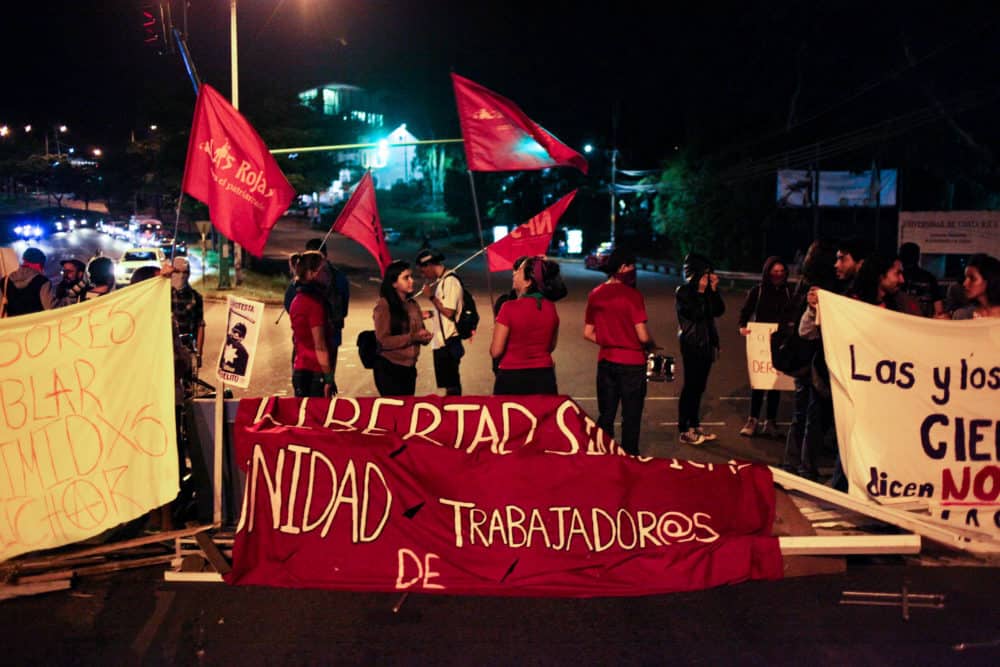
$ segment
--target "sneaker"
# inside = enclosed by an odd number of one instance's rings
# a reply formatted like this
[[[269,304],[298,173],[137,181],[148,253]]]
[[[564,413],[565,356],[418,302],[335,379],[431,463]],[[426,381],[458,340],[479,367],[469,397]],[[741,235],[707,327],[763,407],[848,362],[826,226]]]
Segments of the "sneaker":
[[[682,444],[686,444],[694,446],[698,446],[705,442],[705,438],[694,429],[692,428],[680,434],[679,440]]]
[[[749,417],[746,423],[738,433],[742,436],[748,437],[752,437],[757,433],[758,420],[753,417]]]
[[[758,429],[758,433],[766,437],[776,439],[782,436],[778,431],[773,421],[769,420],[764,420]]]
[[[707,432],[699,427],[695,427],[694,430],[704,441],[712,441],[716,440],[718,436],[716,434]]]

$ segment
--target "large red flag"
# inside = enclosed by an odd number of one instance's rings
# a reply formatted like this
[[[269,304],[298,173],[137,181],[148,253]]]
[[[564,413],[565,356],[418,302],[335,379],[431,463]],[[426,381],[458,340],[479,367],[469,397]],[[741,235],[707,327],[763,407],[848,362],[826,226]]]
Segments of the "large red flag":
[[[199,91],[188,149],[182,186],[182,190],[209,206],[211,221],[222,234],[240,244],[255,256],[260,257],[269,234],[276,221],[287,209],[295,193],[262,140],[247,120],[214,89],[203,84]]]
[[[388,265],[392,260],[386,242],[376,204],[375,191],[370,171],[366,173],[356,187],[354,192],[335,222],[331,229],[356,241],[369,251],[377,261],[382,275]]]
[[[516,104],[476,83],[452,73],[452,78],[469,171],[493,171],[537,170],[557,166],[572,166],[587,174],[588,164],[584,157],[561,142],[524,114]]]
[[[556,224],[575,197],[577,190],[573,190],[554,204],[515,229],[510,234],[486,247],[489,271],[493,272],[513,269],[514,260],[522,256],[544,255],[549,247]]]

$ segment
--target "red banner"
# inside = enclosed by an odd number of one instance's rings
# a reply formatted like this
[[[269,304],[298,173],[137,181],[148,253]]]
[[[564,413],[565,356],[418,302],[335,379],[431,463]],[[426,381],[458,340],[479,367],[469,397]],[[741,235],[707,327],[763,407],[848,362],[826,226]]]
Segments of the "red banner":
[[[376,203],[375,191],[370,171],[366,173],[359,182],[349,200],[333,225],[333,230],[354,240],[364,247],[376,260],[380,269],[380,274],[384,275],[385,269],[392,261],[386,242]]]
[[[207,204],[214,226],[228,238],[240,244],[255,256],[260,257],[270,232],[277,220],[287,209],[295,193],[262,140],[246,119],[210,86],[203,84],[199,90],[181,190]]]
[[[571,166],[586,174],[589,165],[584,157],[564,144],[531,119],[513,102],[468,79],[451,73],[466,156],[469,170],[487,172],[525,170],[537,170],[558,166]]]
[[[486,247],[489,272],[512,270],[514,261],[519,257],[528,256],[545,255],[548,248],[556,225],[576,195],[577,190],[573,190],[554,204],[515,229],[510,234]]]
[[[567,457],[542,453],[550,447],[570,452],[541,433],[568,432],[592,422],[568,398],[527,396],[400,399],[277,399],[241,401],[236,426],[236,454],[247,475],[242,515],[235,539],[229,583],[368,591],[534,596],[643,595],[696,589],[753,579],[782,577],[782,558],[771,528],[774,516],[773,484],[768,467],[749,463],[710,464],[623,456],[588,456],[586,446]],[[443,436],[446,417],[455,422],[456,441],[432,445],[430,435]],[[485,423],[497,428],[491,437]]]

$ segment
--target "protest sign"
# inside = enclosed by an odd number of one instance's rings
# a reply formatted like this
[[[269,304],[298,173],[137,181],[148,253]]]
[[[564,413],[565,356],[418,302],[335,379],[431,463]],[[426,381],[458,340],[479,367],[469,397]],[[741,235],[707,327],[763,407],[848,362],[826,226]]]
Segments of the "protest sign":
[[[777,323],[751,322],[746,325],[751,331],[746,337],[747,368],[751,389],[790,391],[794,391],[794,379],[774,368],[772,364],[770,339],[771,333],[777,329]]]
[[[217,370],[217,378],[226,384],[245,389],[249,386],[264,307],[264,303],[231,296],[227,296],[227,316],[226,340],[221,350]]]
[[[175,403],[169,281],[155,278],[73,306],[0,320],[0,560],[35,550],[51,548],[86,539],[171,501],[178,493],[178,462],[175,423]]]
[[[884,504],[929,511],[932,519],[954,528],[974,529],[1000,536],[1000,421],[996,409],[1000,395],[1000,319],[983,319],[959,321],[925,319],[888,310],[823,291],[819,294],[824,354],[830,371],[838,443],[851,494]]]

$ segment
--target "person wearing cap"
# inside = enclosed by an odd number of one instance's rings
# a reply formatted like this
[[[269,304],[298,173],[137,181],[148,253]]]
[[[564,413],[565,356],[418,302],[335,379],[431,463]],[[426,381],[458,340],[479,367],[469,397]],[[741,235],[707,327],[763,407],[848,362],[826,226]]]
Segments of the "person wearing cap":
[[[189,261],[184,257],[175,257],[171,264],[173,270],[170,275],[171,285],[171,307],[172,315],[180,340],[188,342],[188,347],[192,346],[197,358],[197,365],[201,367],[205,330],[203,298],[189,283],[191,271]]]
[[[619,405],[622,411],[621,446],[629,454],[639,456],[639,435],[647,385],[646,374],[646,360],[648,351],[656,347],[647,327],[648,319],[642,294],[636,288],[636,259],[634,254],[618,246],[612,252],[604,268],[608,276],[607,280],[593,289],[588,296],[583,337],[599,346],[596,386],[599,415],[597,425],[610,436],[614,438],[614,424]]]
[[[46,256],[40,249],[29,246],[22,255],[21,266],[4,279],[2,284],[3,298],[2,316],[16,316],[51,309],[53,305],[51,283],[44,273]]]
[[[463,304],[463,292],[461,282],[454,273],[444,267],[444,255],[434,249],[424,249],[417,254],[416,263],[426,281],[419,293],[422,297],[429,298],[436,311],[429,320],[436,323],[432,345],[433,362],[437,387],[445,389],[447,395],[461,395],[460,358],[454,353],[455,349],[462,350],[454,320],[457,313],[461,311]],[[455,342],[449,345],[448,340],[455,337]]]
[[[683,367],[683,385],[679,400],[678,424],[681,444],[698,445],[716,439],[716,435],[704,431],[700,424],[700,407],[711,367],[718,355],[720,341],[715,319],[724,313],[725,305],[718,291],[719,279],[708,259],[696,253],[689,253],[683,260],[683,273],[685,282],[675,290],[675,303]]]
[[[55,286],[53,307],[57,308],[77,303],[83,300],[87,285],[86,280],[86,265],[80,260],[73,258],[66,258],[61,261],[61,280]]]

